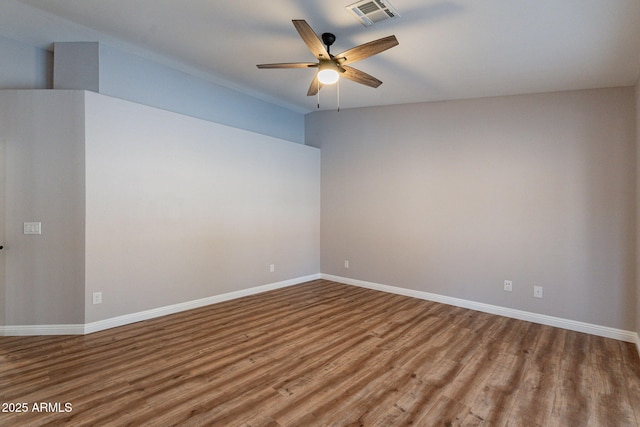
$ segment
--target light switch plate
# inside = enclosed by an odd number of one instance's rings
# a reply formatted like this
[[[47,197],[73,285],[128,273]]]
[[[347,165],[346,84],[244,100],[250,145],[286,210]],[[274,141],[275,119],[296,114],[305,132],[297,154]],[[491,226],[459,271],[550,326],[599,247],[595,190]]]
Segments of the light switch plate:
[[[41,234],[41,222],[25,222],[23,225],[23,233],[26,234]]]

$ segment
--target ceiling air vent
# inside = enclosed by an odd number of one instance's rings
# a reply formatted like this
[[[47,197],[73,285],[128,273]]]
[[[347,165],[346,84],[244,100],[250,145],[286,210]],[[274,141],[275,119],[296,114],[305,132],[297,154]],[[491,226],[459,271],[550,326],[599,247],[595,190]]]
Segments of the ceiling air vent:
[[[395,7],[386,0],[363,0],[345,7],[350,12],[365,26],[371,26],[375,23],[390,19],[396,18],[400,16]]]

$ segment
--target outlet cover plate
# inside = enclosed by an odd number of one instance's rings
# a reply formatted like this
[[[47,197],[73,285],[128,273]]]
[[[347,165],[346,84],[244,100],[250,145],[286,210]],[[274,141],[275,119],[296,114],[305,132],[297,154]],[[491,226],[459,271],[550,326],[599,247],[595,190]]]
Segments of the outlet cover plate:
[[[534,297],[537,298],[543,298],[543,287],[541,286],[534,286]]]
[[[505,280],[504,283],[504,290],[507,291],[511,292],[512,290],[513,282],[510,280]]]
[[[93,299],[92,301],[94,305],[97,304],[101,304],[102,302],[102,293],[100,292],[94,292],[92,295]]]

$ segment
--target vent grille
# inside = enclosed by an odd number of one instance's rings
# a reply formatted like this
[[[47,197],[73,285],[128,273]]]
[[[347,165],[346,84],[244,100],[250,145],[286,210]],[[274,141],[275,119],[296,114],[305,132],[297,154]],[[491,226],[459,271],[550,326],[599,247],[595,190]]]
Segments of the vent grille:
[[[363,25],[368,27],[385,20],[396,18],[400,16],[395,7],[386,0],[362,0],[346,7],[346,9],[358,19]]]

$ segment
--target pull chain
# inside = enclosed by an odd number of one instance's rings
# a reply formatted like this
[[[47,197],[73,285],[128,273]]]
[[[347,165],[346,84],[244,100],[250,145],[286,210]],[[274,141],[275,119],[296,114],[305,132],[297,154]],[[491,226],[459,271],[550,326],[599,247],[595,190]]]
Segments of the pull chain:
[[[337,84],[337,110],[339,113],[340,109],[340,79],[338,79]]]

